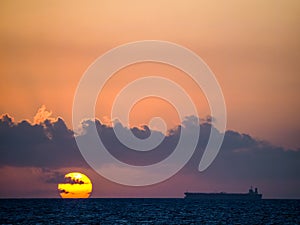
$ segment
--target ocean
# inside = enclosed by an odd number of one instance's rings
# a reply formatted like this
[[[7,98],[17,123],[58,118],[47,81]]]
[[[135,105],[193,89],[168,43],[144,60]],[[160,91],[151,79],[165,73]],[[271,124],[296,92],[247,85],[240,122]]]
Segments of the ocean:
[[[142,224],[227,224],[300,224],[300,200],[271,200],[265,199],[256,201],[226,200],[201,200],[179,199],[97,199],[89,198],[91,199],[0,199],[0,220],[1,224]]]

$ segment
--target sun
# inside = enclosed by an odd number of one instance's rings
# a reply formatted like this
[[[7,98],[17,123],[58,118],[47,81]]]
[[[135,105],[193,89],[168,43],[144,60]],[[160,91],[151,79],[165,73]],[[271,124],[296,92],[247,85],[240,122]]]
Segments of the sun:
[[[65,178],[65,182],[63,183],[59,183],[58,185],[58,189],[59,193],[62,198],[88,198],[90,195],[92,191],[92,184],[90,179],[85,175],[81,173],[77,172],[72,172],[67,174],[63,177]]]

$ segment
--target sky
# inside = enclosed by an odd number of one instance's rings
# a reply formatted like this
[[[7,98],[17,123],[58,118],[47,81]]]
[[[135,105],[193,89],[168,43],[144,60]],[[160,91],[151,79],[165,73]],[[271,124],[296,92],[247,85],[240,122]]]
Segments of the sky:
[[[0,6],[0,114],[10,114],[2,117],[1,128],[1,176],[3,177],[0,192],[0,197],[29,197],[57,197],[57,192],[53,193],[53,188],[57,184],[54,175],[71,172],[75,169],[81,170],[91,177],[97,187],[92,196],[143,196],[143,192],[148,196],[181,196],[185,189],[204,191],[245,191],[254,182],[265,191],[268,197],[300,197],[299,178],[300,118],[299,88],[300,82],[299,69],[300,61],[300,5],[298,1],[230,1],[25,1],[1,1]],[[236,148],[236,143],[227,137],[229,147],[221,149],[220,155],[225,154],[224,159],[219,156],[208,171],[201,174],[195,173],[193,160],[175,177],[157,186],[141,188],[124,187],[110,182],[101,177],[85,164],[72,138],[72,104],[77,85],[81,77],[92,62],[107,51],[119,45],[140,40],[161,40],[173,42],[186,47],[198,54],[213,71],[222,89],[227,109],[227,129],[243,139],[241,147]],[[99,96],[95,114],[103,125],[111,125],[110,111],[113,99],[121,88],[134,79],[155,74],[168,78],[176,82],[188,91],[198,110],[198,116],[205,119],[210,113],[207,101],[201,90],[181,71],[170,66],[153,63],[142,63],[127,67],[119,71],[109,80]],[[164,118],[169,129],[176,128],[180,122],[176,113],[171,105],[160,99],[148,98],[135,105],[130,114],[130,126],[139,126],[148,123],[150,118],[157,115]],[[249,160],[247,165],[236,162],[237,168],[249,175],[245,176],[237,173],[226,160],[249,159],[244,155],[233,155],[237,154],[253,154],[261,164]],[[57,126],[58,138],[69,138],[67,143],[53,142],[44,128],[48,120],[51,126]],[[30,157],[13,159],[11,152],[22,155],[23,147],[13,143],[17,140],[26,145],[25,149]],[[37,189],[27,185],[22,191],[18,185],[28,180],[36,184]],[[243,135],[248,134],[254,144],[249,146]],[[5,125],[6,118],[12,118],[13,124]],[[26,139],[27,133],[34,132],[32,140]],[[170,185],[178,184],[172,192],[168,192]],[[288,185],[281,186],[283,178]],[[228,168],[228,173],[223,174],[224,168]],[[190,184],[185,187],[182,183]]]

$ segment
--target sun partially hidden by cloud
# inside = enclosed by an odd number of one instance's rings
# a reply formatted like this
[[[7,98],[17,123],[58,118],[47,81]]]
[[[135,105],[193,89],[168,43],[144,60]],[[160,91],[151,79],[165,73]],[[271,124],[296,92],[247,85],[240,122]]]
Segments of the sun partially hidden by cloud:
[[[50,119],[52,119],[49,117],[53,114],[52,113],[51,111],[47,111],[46,108],[45,104],[44,106],[43,104],[38,110],[35,116],[34,117],[34,124],[39,124],[45,122],[45,120]]]
[[[58,184],[58,188],[60,196],[63,198],[88,198],[90,195],[92,191],[92,184],[90,179],[85,175],[81,173],[77,172],[72,172],[65,175],[65,183],[62,183]]]

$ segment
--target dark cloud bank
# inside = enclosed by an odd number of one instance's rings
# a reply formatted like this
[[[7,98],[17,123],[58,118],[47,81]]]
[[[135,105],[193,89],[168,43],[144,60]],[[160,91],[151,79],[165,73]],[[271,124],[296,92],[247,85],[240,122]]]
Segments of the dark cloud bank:
[[[204,181],[221,186],[216,189],[221,192],[221,188],[247,187],[252,184],[260,186],[272,196],[300,198],[300,150],[288,150],[254,138],[249,135],[231,131],[226,132],[222,147],[217,157],[213,163],[206,171],[199,173],[198,166],[212,128],[209,120],[201,120],[201,132],[197,148],[193,156],[183,169],[174,177],[169,180],[183,179],[187,177],[193,177],[195,185],[189,186],[200,189]],[[64,121],[60,118],[55,121],[46,121],[38,125],[33,125],[26,121],[16,123],[7,114],[0,119],[0,167],[10,166],[15,167],[35,167],[42,168],[46,177],[45,182],[54,183],[63,175],[57,172],[50,172],[60,168],[75,167],[89,168],[89,167],[82,157],[76,145],[73,131],[68,129]],[[147,152],[138,152],[127,148],[118,141],[112,128],[104,125],[96,121],[98,132],[105,145],[114,156],[124,162],[136,165],[148,165],[163,160],[172,152],[177,143],[181,129],[190,129],[195,125],[192,116],[185,121],[184,125],[171,130],[162,143],[157,148]],[[151,131],[145,126],[141,128],[132,128],[131,130],[138,138],[147,138]],[[82,124],[85,130],[84,135],[89,135],[89,127],[92,121],[86,121]],[[125,132],[129,132],[128,128],[123,128]],[[212,191],[216,191],[215,187],[211,187]]]

